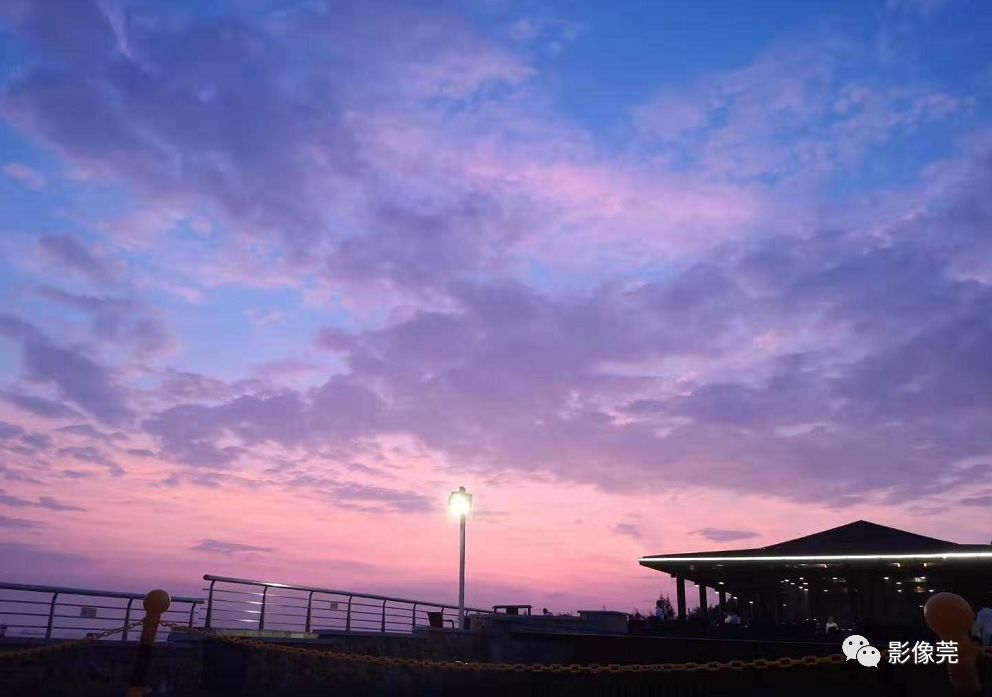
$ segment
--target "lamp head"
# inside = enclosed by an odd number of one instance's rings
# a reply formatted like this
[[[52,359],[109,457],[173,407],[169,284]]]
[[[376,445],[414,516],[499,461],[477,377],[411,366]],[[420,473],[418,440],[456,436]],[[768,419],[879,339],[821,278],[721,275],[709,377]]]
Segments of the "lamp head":
[[[466,516],[470,513],[472,505],[472,496],[465,489],[465,487],[460,487],[458,491],[451,492],[448,501],[448,506],[450,514],[458,519]]]

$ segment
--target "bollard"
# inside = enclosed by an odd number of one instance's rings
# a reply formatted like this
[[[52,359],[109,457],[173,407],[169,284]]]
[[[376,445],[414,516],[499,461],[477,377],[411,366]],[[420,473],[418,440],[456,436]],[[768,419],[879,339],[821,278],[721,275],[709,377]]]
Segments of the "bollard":
[[[958,648],[958,664],[948,664],[948,672],[953,694],[961,697],[981,694],[982,689],[978,673],[978,659],[979,651],[970,639],[970,631],[974,618],[974,612],[966,600],[957,594],[942,592],[930,597],[924,607],[924,617],[927,624],[943,641],[956,641]]]
[[[140,639],[127,694],[127,697],[142,697],[144,693],[154,644],[162,614],[169,608],[171,601],[169,594],[165,590],[157,589],[151,591],[145,596],[143,603],[145,614]]]

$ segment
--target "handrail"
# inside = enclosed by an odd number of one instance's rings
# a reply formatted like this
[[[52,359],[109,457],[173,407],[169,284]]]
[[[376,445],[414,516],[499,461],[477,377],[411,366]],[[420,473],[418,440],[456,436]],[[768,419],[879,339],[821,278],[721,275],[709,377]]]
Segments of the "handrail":
[[[24,630],[38,630],[46,640],[53,638],[56,632],[83,632],[88,630],[105,629],[105,622],[115,621],[115,613],[123,618],[125,628],[121,633],[121,641],[128,641],[129,635],[128,626],[135,608],[134,601],[144,599],[147,594],[73,587],[0,582],[0,591],[9,591],[13,593],[40,594],[43,600],[31,595],[18,597],[10,595],[0,596],[0,620],[7,618],[24,618],[17,622],[0,622],[8,627]],[[193,627],[198,606],[206,601],[202,598],[178,596],[173,598],[174,608],[165,612],[186,614],[187,610],[178,606],[184,603],[188,605],[188,626]],[[115,599],[128,601],[119,607],[107,602],[101,603],[99,599]],[[80,615],[66,614],[65,608],[80,608]],[[26,612],[26,606],[38,606],[38,612]],[[93,610],[93,615],[83,615],[85,609]],[[81,624],[79,620],[90,620],[91,624]],[[69,624],[56,620],[71,620],[75,623]],[[111,612],[101,612],[100,618],[95,614],[97,610]],[[38,618],[37,624],[31,622],[31,618]]]
[[[146,595],[142,593],[134,593],[66,587],[0,582],[0,590],[9,590],[35,592],[56,593],[63,595],[81,595],[95,597],[107,597],[127,599],[143,599]],[[199,604],[205,602],[205,598],[180,597],[171,597],[173,602]]]
[[[202,577],[205,581],[229,583],[262,587],[281,588],[294,590],[364,598],[389,602],[397,602],[436,607],[457,608],[457,604],[437,602],[373,594],[353,591],[264,581],[206,574]],[[466,607],[466,611],[488,614],[493,614],[489,609]]]

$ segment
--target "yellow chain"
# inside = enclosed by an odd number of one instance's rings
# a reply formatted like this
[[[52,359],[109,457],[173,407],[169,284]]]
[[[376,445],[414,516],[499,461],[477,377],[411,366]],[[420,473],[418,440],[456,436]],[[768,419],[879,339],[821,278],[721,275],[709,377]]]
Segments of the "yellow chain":
[[[783,657],[775,659],[762,659],[745,660],[649,664],[540,664],[476,662],[373,656],[298,646],[275,644],[254,639],[217,634],[212,631],[169,622],[161,623],[179,632],[198,635],[226,643],[258,650],[264,650],[296,655],[316,657],[344,662],[398,668],[483,672],[546,673],[555,674],[588,675],[630,673],[707,672],[753,669],[762,670],[774,667],[787,668],[797,666],[833,665],[845,663],[846,659],[840,654],[817,656],[810,655],[799,658]]]
[[[141,620],[120,627],[107,630],[96,634],[92,634],[82,639],[8,651],[0,652],[0,660],[13,660],[33,657],[44,654],[57,652],[69,648],[73,648],[93,642],[124,631],[132,629],[142,624]]]
[[[265,650],[296,655],[316,657],[344,662],[399,668],[483,672],[547,673],[552,674],[587,675],[631,673],[712,672],[726,670],[739,671],[747,669],[763,670],[774,667],[785,668],[797,666],[835,665],[844,663],[847,659],[841,654],[822,656],[807,655],[799,658],[785,657],[765,659],[695,662],[647,664],[541,664],[474,662],[374,656],[296,646],[275,644],[254,639],[217,634],[210,630],[164,621],[161,626],[231,644],[258,650]],[[28,658],[90,643],[141,625],[143,621],[136,621],[122,627],[104,631],[79,640],[4,652],[0,652],[0,660],[12,660]],[[992,658],[992,647],[982,647],[981,654]]]

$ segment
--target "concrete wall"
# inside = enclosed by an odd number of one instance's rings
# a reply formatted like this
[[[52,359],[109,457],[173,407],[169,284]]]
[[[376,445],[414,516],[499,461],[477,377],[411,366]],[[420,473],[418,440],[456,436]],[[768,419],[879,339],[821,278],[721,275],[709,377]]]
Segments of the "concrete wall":
[[[129,680],[137,648],[137,642],[100,641],[78,647],[68,648],[29,659],[0,659],[0,697],[102,697],[123,695]],[[195,695],[200,687],[202,662],[201,648],[197,645],[178,646],[162,646],[153,656],[148,683],[154,688],[153,694],[170,695]],[[17,640],[1,640],[0,652],[36,646],[44,642]]]
[[[150,695],[194,697],[307,697],[311,695],[536,695],[578,697],[597,695],[723,695],[735,697],[787,694],[821,697],[885,695],[904,697],[938,697],[949,694],[944,666],[881,666],[872,670],[852,663],[822,667],[692,673],[631,674],[587,676],[454,672],[396,669],[338,663],[266,650],[262,651],[210,641],[186,640],[157,645],[152,664]],[[344,635],[305,645],[366,654],[471,661],[612,663],[698,661],[834,652],[830,646],[822,645],[565,634],[513,628],[511,623],[503,623],[500,629],[482,633],[425,632],[414,636]],[[135,651],[134,643],[100,642],[30,660],[0,660],[0,697],[87,697],[124,695]],[[24,641],[0,640],[0,652],[23,645]]]

